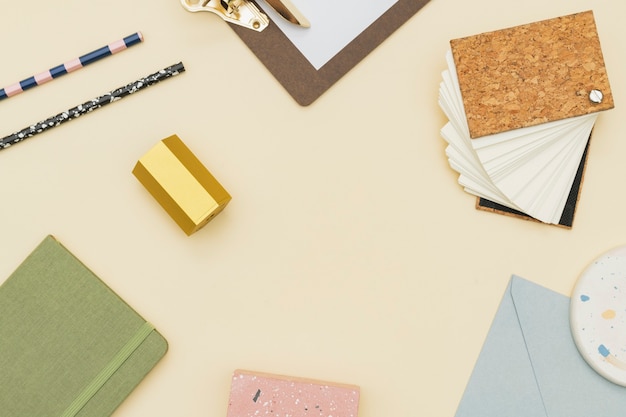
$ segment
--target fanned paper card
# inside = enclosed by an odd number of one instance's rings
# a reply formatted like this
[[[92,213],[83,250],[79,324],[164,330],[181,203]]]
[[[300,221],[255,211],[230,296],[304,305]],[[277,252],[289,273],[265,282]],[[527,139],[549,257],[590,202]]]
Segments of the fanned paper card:
[[[311,23],[311,28],[304,28],[291,24],[280,17],[262,0],[258,0],[257,4],[271,19],[270,25],[260,33],[232,24],[230,26],[295,100],[299,104],[305,106],[311,104],[386,39],[397,29],[419,11],[430,0],[380,0],[369,2],[354,0],[346,0],[341,3],[341,13],[337,13],[337,3],[333,0],[290,0]]]
[[[593,14],[588,11],[454,40],[450,41],[451,49],[446,55],[448,69],[442,73],[443,80],[440,85],[439,104],[450,121],[441,130],[442,137],[447,141],[446,155],[452,168],[459,173],[459,182],[466,191],[479,197],[477,207],[531,218],[547,223],[571,227],[584,167],[589,138],[599,112],[613,108],[614,104]]]
[[[52,236],[47,236],[0,287],[0,415],[4,417],[109,417],[167,351],[167,342],[150,324],[133,310]]]

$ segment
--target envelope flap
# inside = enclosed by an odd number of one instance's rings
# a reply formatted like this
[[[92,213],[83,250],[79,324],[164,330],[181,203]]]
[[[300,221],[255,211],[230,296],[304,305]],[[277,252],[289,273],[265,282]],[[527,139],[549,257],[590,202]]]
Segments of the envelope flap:
[[[500,417],[504,416],[517,417],[546,417],[546,415],[518,319],[511,295],[511,288],[509,283],[495,316],[463,396],[457,410],[455,417]]]
[[[511,281],[510,289],[513,302],[522,331],[523,337],[546,411],[548,416],[587,417],[600,414],[604,417],[622,417],[626,408],[626,389],[610,382],[593,371],[582,358],[576,348],[569,328],[569,298],[565,296],[521,278],[514,276]]]

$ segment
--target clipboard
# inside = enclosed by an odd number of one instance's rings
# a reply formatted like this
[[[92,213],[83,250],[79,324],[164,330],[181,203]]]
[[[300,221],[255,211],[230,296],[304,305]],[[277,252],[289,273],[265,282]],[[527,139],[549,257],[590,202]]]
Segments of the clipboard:
[[[276,25],[271,23],[261,32],[256,32],[231,23],[229,25],[248,47],[295,100],[301,107],[310,105],[401,26],[431,0],[399,0],[324,65],[318,71]],[[262,11],[262,6],[257,5]]]

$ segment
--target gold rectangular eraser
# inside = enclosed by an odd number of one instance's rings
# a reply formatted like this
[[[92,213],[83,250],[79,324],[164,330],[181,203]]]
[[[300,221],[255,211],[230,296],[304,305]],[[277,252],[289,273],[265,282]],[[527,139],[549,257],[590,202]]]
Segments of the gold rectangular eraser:
[[[160,141],[142,157],[137,162],[132,172],[135,176],[188,236],[192,234],[203,227],[216,215],[221,212],[231,199],[230,195],[181,140],[177,135],[172,135]]]

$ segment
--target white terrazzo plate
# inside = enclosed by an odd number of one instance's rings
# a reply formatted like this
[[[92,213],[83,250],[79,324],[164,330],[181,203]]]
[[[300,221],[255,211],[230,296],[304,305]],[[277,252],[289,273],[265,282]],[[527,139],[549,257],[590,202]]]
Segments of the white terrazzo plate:
[[[626,245],[612,250],[602,255],[590,264],[583,272],[579,278],[572,293],[570,309],[570,323],[573,337],[579,351],[588,364],[597,372],[607,379],[619,385],[626,386]]]

